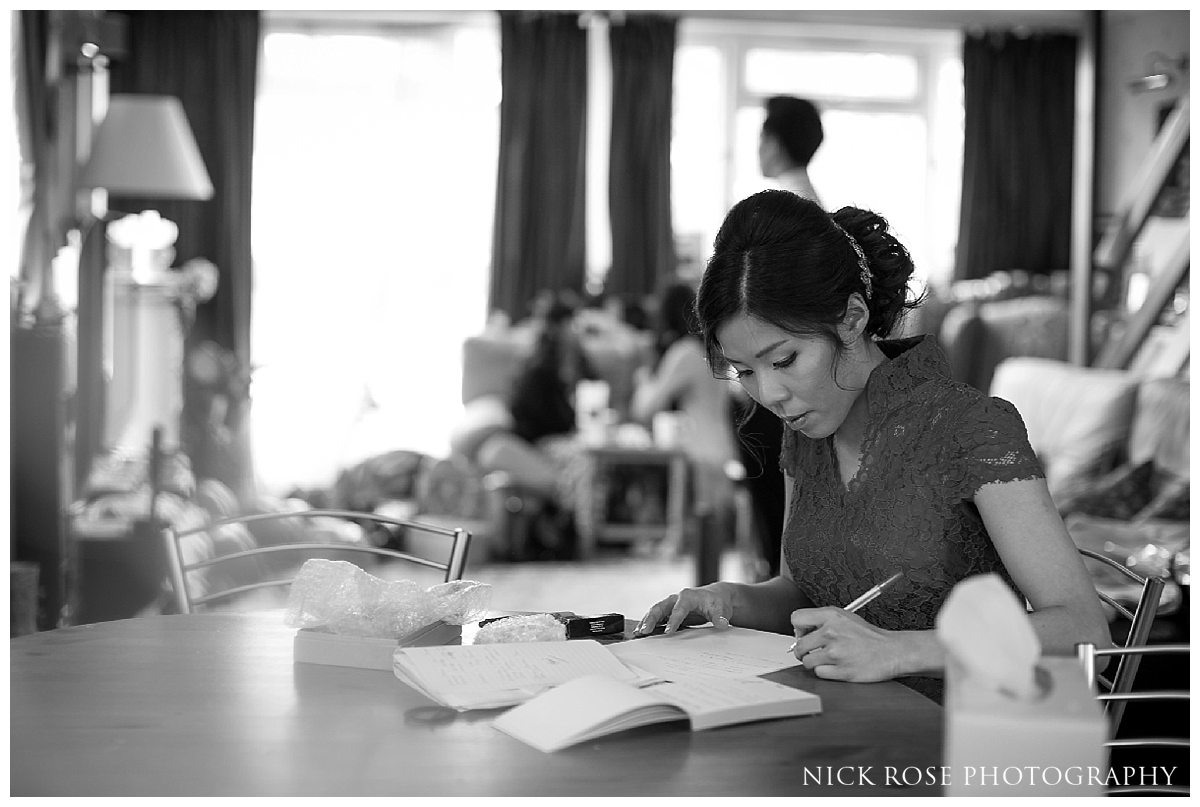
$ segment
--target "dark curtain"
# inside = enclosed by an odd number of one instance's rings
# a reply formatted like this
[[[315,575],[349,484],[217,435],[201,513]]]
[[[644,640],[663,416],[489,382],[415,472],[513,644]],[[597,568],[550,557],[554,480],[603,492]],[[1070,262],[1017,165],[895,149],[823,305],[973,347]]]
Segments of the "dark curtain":
[[[20,62],[17,66],[19,83],[16,100],[22,113],[19,118],[22,155],[33,168],[32,192],[33,210],[25,233],[21,254],[20,279],[28,285],[42,274],[40,269],[62,242],[51,243],[55,235],[47,229],[47,196],[50,191],[51,152],[55,129],[54,98],[47,81],[47,51],[51,37],[50,11],[41,10],[22,10],[19,18]],[[39,289],[27,288],[32,293]]]
[[[1023,269],[1032,273],[1047,273],[1069,267],[1077,36],[1066,34],[1036,34],[1022,37],[1005,31],[966,35],[963,52],[965,132],[960,228],[956,254],[955,279],[981,278],[996,270]]]
[[[506,311],[514,321],[528,314],[532,299],[541,289],[567,289],[582,293],[585,268],[584,235],[585,120],[587,81],[586,32],[579,27],[577,13],[500,11],[502,92],[500,146],[489,309]]]
[[[676,42],[677,18],[665,16],[632,14],[610,27],[612,62],[612,105],[609,183],[609,210],[612,233],[612,265],[605,284],[606,293],[643,296],[657,291],[661,280],[672,275],[675,268],[675,251],[671,217],[670,143],[671,139],[673,66]]]
[[[31,307],[42,301],[44,268],[65,241],[66,232],[74,223],[73,163],[76,98],[81,90],[76,75],[69,69],[70,55],[81,41],[95,41],[99,12],[26,10],[20,12],[16,103],[22,160],[31,174],[22,180],[22,193],[33,205],[24,235],[20,261],[20,298],[11,325],[14,329],[28,325],[26,314],[37,313],[38,324],[59,327],[55,315],[49,322]],[[74,426],[74,471],[69,489],[71,497],[86,477],[92,459],[100,449],[105,417],[103,402],[104,377],[102,327],[104,244],[95,234],[104,228],[83,223],[78,276],[74,397],[69,399],[67,416]],[[16,377],[14,368],[13,391],[26,387],[30,379]],[[24,429],[28,424],[13,423],[13,429]]]
[[[169,94],[180,98],[214,186],[214,196],[206,201],[118,198],[109,205],[125,213],[153,209],[179,225],[175,266],[200,256],[214,262],[221,273],[216,296],[199,305],[187,338],[187,349],[209,340],[228,351],[241,369],[249,366],[252,275],[251,244],[251,187],[254,109],[260,39],[260,12],[222,10],[218,11],[129,11],[128,57],[111,67],[111,93]],[[220,444],[225,438],[207,429],[211,392],[185,383],[183,443],[197,478],[218,478],[244,499],[254,493],[246,427],[248,405],[244,395],[232,404],[225,427],[234,435],[232,444]]]

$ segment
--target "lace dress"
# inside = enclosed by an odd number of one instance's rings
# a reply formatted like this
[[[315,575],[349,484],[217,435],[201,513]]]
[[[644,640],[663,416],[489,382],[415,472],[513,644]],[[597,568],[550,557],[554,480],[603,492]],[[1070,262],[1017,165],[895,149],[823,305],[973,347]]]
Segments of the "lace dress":
[[[847,486],[841,480],[831,438],[815,440],[785,428],[780,466],[793,480],[792,500],[783,535],[784,556],[795,581],[816,606],[842,606],[899,570],[904,577],[858,613],[867,621],[886,630],[931,630],[939,608],[955,583],[971,575],[995,571],[1017,592],[971,499],[984,484],[1045,477],[1042,467],[1030,446],[1023,421],[1013,405],[950,379],[947,361],[932,336],[878,342],[890,360],[873,369],[866,388],[868,411],[860,467]],[[897,680],[940,702],[944,683],[938,678],[908,677]]]

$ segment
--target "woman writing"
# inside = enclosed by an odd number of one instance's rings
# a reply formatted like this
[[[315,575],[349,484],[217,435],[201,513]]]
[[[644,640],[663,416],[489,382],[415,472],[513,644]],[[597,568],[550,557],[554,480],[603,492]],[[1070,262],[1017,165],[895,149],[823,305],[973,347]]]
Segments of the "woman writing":
[[[830,215],[814,202],[774,189],[743,200],[725,218],[697,294],[697,319],[711,366],[734,376],[758,405],[771,410],[785,425],[781,459],[787,493],[780,576],[758,584],[720,582],[670,595],[650,608],[637,629],[640,635],[665,622],[667,632],[701,622],[796,634],[795,656],[819,677],[862,682],[896,679],[933,698],[941,699],[943,654],[932,629],[937,612],[954,584],[967,577],[994,571],[1032,606],[1031,620],[1045,652],[1070,654],[1078,641],[1109,645],[1109,633],[1092,582],[1049,496],[1041,466],[1030,447],[1023,422],[1013,405],[949,380],[947,363],[931,336],[886,340],[905,310],[918,304],[908,296],[913,262],[879,215],[849,206]],[[902,578],[854,615],[840,607],[898,571]]]

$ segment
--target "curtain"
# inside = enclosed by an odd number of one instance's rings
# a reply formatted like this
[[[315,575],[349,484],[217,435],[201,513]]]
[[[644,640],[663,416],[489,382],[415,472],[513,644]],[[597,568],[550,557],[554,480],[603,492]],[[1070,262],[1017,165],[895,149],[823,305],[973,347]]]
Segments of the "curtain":
[[[585,121],[587,82],[586,32],[579,27],[577,13],[500,11],[502,96],[500,120],[500,145],[489,301],[489,309],[506,311],[514,322],[528,314],[533,297],[543,289],[583,290],[585,270],[584,233]]]
[[[21,167],[21,195],[18,228],[21,237],[19,298],[10,324],[16,328],[28,325],[46,290],[42,288],[46,266],[66,241],[66,232],[74,223],[75,141],[78,83],[65,64],[76,43],[94,39],[99,12],[22,10],[17,18],[16,106]],[[105,415],[103,396],[105,378],[101,320],[104,254],[102,228],[85,224],[78,270],[74,400],[70,403],[74,430],[74,487],[82,484],[101,445]],[[35,316],[39,324],[59,325],[53,314],[49,322]],[[14,379],[13,389],[24,386],[26,379]]]
[[[612,265],[605,283],[606,293],[641,296],[652,293],[675,271],[675,250],[671,216],[671,186],[670,159],[673,74],[677,19],[669,16],[632,14],[609,28],[612,57],[612,111],[609,180],[609,210],[612,232]]]
[[[251,250],[251,182],[254,110],[260,30],[260,11],[129,11],[129,56],[111,67],[110,92],[171,95],[180,98],[214,186],[214,196],[206,201],[120,198],[111,204],[128,213],[153,208],[179,226],[175,266],[200,256],[215,263],[221,275],[215,297],[199,305],[186,341],[187,350],[204,341],[212,341],[231,354],[240,368],[249,368],[252,273]],[[245,395],[231,403],[225,424],[234,443],[221,446],[226,430],[214,434],[203,425],[209,422],[210,393],[185,382],[183,443],[197,478],[218,478],[244,499],[254,494],[245,423],[248,415]]]
[[[55,217],[47,212],[52,167],[50,163],[54,132],[54,100],[47,82],[47,52],[51,38],[51,12],[43,10],[21,10],[18,17],[19,55],[15,64],[17,87],[15,101],[20,111],[18,117],[22,172],[21,203],[28,218],[24,223],[20,273],[24,293],[37,294],[40,290],[35,284],[41,279],[41,268],[61,243],[51,243],[53,236],[48,223]]]
[[[1069,267],[1077,36],[1066,34],[1036,34],[1022,37],[1005,31],[966,35],[963,53],[964,93],[964,157],[959,238],[956,251],[955,279],[981,278],[996,270],[1020,269],[1041,274]]]

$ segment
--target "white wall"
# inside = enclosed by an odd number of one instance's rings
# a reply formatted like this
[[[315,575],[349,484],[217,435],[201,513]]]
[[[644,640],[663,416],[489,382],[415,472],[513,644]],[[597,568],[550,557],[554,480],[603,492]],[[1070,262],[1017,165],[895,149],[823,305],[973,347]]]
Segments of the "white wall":
[[[1176,72],[1177,79],[1164,89],[1144,92],[1131,91],[1130,82],[1153,71],[1156,53],[1174,60],[1190,54],[1190,15],[1188,11],[1104,11],[1101,18],[1098,76],[1096,195],[1096,215],[1099,227],[1103,227],[1119,212],[1133,190],[1158,130],[1159,111],[1190,93],[1189,72]],[[1181,238],[1187,238],[1191,216],[1182,218],[1150,217],[1131,253],[1127,272],[1144,272],[1153,278],[1175,252]]]
[[[1129,82],[1144,75],[1150,67],[1150,57],[1155,51],[1172,58],[1190,54],[1190,13],[1186,11],[1114,11],[1102,11],[1099,54],[1096,212],[1100,216],[1110,216],[1116,212],[1124,195],[1131,186],[1156,134],[1158,108],[1188,94],[1190,87],[1186,71],[1181,80],[1162,90],[1134,94],[1129,88]]]

